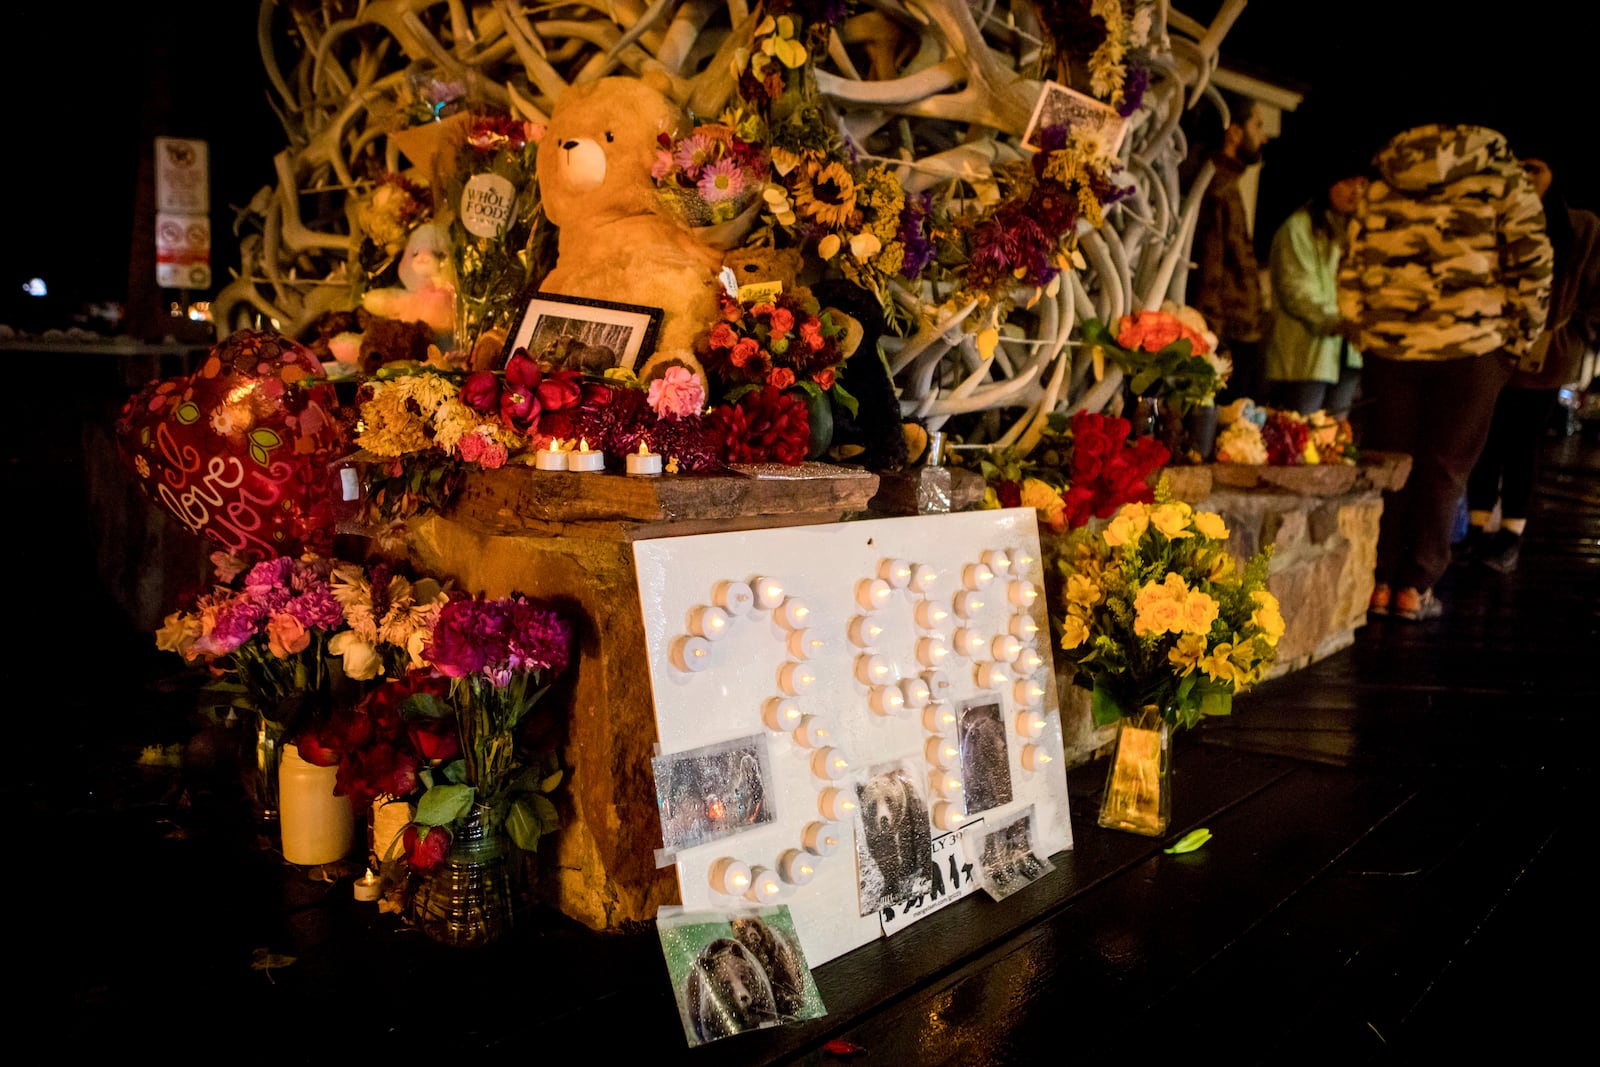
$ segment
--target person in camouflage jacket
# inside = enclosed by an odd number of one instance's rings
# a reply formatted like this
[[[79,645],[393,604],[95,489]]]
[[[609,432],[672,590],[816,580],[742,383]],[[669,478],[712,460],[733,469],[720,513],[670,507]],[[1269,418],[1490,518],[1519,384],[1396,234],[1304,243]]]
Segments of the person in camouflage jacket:
[[[1472,125],[1423,125],[1398,134],[1376,153],[1366,200],[1351,223],[1348,248],[1338,272],[1340,312],[1356,325],[1356,345],[1364,354],[1363,391],[1372,408],[1362,423],[1362,447],[1411,454],[1413,470],[1402,488],[1388,494],[1381,521],[1375,589],[1368,609],[1413,620],[1437,615],[1441,608],[1431,589],[1449,564],[1452,528],[1463,498],[1467,478],[1485,443],[1497,395],[1545,325],[1550,300],[1553,258],[1540,200],[1500,132]]]

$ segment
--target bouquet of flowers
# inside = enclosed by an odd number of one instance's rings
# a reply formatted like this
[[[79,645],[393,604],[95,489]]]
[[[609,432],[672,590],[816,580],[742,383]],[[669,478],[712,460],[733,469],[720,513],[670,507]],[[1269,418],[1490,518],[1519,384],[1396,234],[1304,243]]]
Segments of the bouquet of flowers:
[[[1052,414],[1050,428],[1042,438],[1037,463],[982,461],[981,468],[989,485],[985,498],[985,507],[1033,506],[1040,511],[1048,525],[1057,532],[1082,527],[1092,518],[1107,519],[1126,503],[1150,502],[1154,497],[1148,478],[1170,458],[1167,448],[1149,436],[1129,440],[1130,424],[1128,419],[1080,410],[1067,423],[1064,417]]]
[[[1224,545],[1230,533],[1221,517],[1166,498],[1163,484],[1153,503],[1125,504],[1105,527],[1075,530],[1059,564],[1065,579],[1060,646],[1076,673],[1076,683],[1093,691],[1092,712],[1097,726],[1127,718],[1143,730],[1165,723],[1173,727],[1194,725],[1202,716],[1229,713],[1233,696],[1261,679],[1273,662],[1284,625],[1276,598],[1265,589],[1270,550],[1264,549],[1241,568]]]
[[[441,610],[423,657],[449,683],[443,700],[416,693],[411,698],[418,713],[434,719],[453,717],[459,754],[437,769],[418,772],[424,787],[413,823],[405,830],[404,847],[412,866],[424,871],[439,865],[448,854],[455,827],[476,811],[492,832],[503,828],[515,845],[526,850],[536,849],[540,837],[557,827],[557,813],[548,795],[562,780],[547,758],[529,760],[521,751],[519,734],[553,678],[568,667],[572,642],[571,626],[555,611],[518,594],[498,599],[454,598]]]
[[[337,708],[331,717],[304,736],[300,744],[301,757],[317,765],[338,767],[334,794],[347,797],[357,811],[367,810],[378,797],[414,801],[423,787],[423,773],[437,769],[460,754],[457,732],[452,715],[438,713],[448,692],[449,680],[429,672],[417,672],[388,680],[365,695],[360,701]],[[396,841],[375,841],[379,855],[384,857]]]
[[[1216,450],[1216,462],[1263,465],[1353,464],[1358,457],[1349,420],[1334,419],[1321,410],[1305,416],[1293,411],[1259,407],[1245,397],[1218,413],[1223,427]]]
[[[651,172],[661,198],[692,226],[704,226],[728,222],[741,215],[760,198],[770,164],[763,150],[740,137],[732,126],[725,123],[703,123],[677,141],[664,131],[658,138],[659,147]]]
[[[848,323],[831,310],[822,308],[807,288],[789,288],[771,297],[745,303],[725,290],[719,292],[720,320],[697,340],[696,349],[704,366],[728,391],[726,399],[735,400],[750,387],[768,385],[781,390],[797,386],[817,398],[828,392],[853,415],[857,403],[836,381],[837,368],[844,360]]]
[[[1112,331],[1098,320],[1088,320],[1083,327],[1084,342],[1093,346],[1097,374],[1108,357],[1127,375],[1129,390],[1137,397],[1155,397],[1175,404],[1181,414],[1196,406],[1213,403],[1218,390],[1224,386],[1232,370],[1228,361],[1215,353],[1216,339],[1195,310],[1166,302],[1161,311],[1144,311],[1120,317]]]

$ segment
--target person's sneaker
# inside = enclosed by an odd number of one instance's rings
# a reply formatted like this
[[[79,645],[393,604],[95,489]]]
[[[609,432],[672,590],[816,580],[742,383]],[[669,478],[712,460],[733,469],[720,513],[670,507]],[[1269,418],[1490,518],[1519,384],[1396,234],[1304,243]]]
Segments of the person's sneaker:
[[[1478,562],[1492,570],[1502,574],[1510,574],[1518,565],[1522,536],[1501,528],[1494,534],[1490,544],[1478,555]]]
[[[1491,536],[1481,527],[1469,526],[1465,538],[1451,545],[1452,564],[1468,565],[1480,559],[1491,542]]]
[[[1430,590],[1419,591],[1408,587],[1398,590],[1394,595],[1392,611],[1395,616],[1408,621],[1420,621],[1439,617],[1443,612],[1443,605]]]
[[[1370,598],[1368,612],[1374,615],[1387,615],[1390,609],[1391,601],[1391,589],[1387,584],[1378,583],[1374,588]]]

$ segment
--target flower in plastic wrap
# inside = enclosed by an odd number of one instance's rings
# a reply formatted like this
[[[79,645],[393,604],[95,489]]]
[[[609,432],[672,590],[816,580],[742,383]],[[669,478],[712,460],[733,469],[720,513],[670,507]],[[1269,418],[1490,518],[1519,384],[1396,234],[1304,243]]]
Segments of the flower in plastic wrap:
[[[1237,417],[1222,430],[1216,445],[1215,460],[1220,463],[1254,464],[1258,465],[1267,463],[1267,451],[1259,426],[1249,418]]]

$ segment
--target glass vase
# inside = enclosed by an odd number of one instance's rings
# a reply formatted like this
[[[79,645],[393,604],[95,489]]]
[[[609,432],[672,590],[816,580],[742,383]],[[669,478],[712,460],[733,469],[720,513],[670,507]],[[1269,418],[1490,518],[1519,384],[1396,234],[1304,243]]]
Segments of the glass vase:
[[[1099,826],[1153,837],[1165,834],[1171,819],[1171,727],[1152,709],[1147,709],[1138,716],[1120,718],[1098,819]]]
[[[275,827],[280,817],[279,776],[283,739],[283,726],[256,711],[250,726],[254,737],[246,745],[245,760],[242,769],[245,793],[253,814],[259,823]]]
[[[483,806],[475,806],[456,828],[448,855],[436,869],[419,873],[411,904],[412,919],[431,940],[454,947],[481,947],[498,941],[510,931],[515,917],[514,873],[510,861],[511,842],[502,829],[493,823],[489,813]]]

